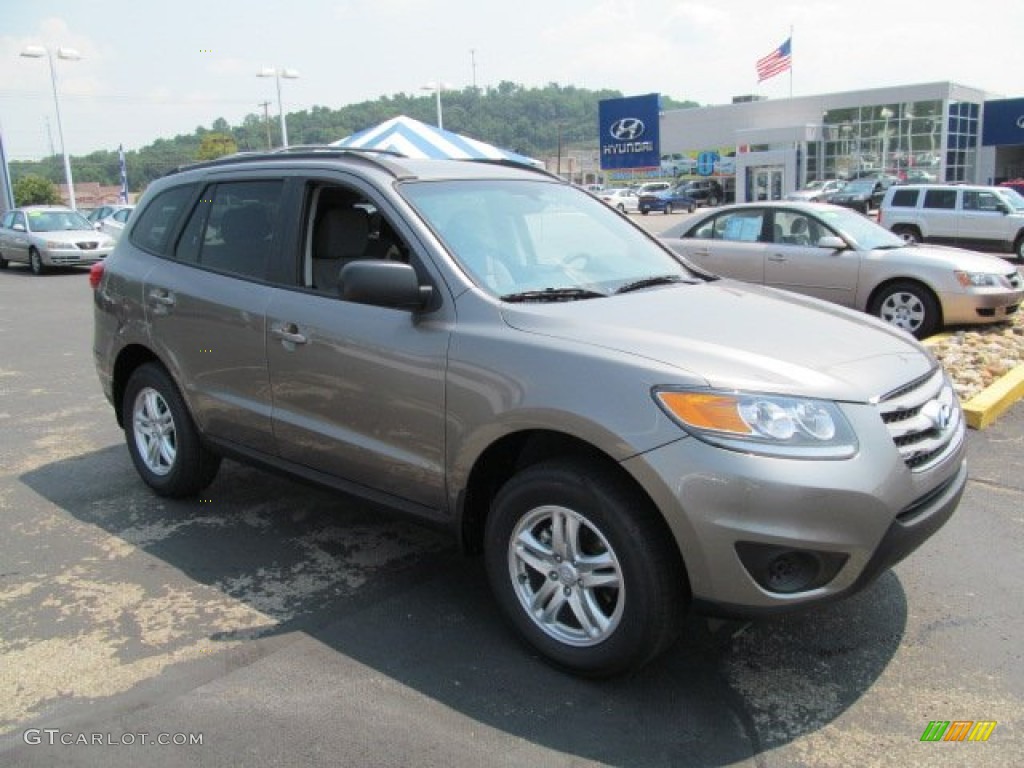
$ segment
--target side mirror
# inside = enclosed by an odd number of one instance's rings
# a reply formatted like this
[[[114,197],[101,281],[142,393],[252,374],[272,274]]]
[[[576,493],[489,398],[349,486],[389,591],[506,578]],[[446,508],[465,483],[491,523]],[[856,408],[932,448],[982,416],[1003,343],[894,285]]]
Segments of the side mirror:
[[[817,241],[817,246],[821,248],[826,248],[834,250],[842,250],[848,247],[846,242],[838,236],[831,235],[822,237]]]
[[[432,292],[431,286],[421,286],[415,270],[411,265],[400,262],[379,260],[361,260],[348,263],[342,269],[339,276],[339,294],[343,300],[378,306],[413,310],[423,308],[429,300]]]
[[[12,225],[12,230],[25,233],[26,229],[25,225],[19,222]]]

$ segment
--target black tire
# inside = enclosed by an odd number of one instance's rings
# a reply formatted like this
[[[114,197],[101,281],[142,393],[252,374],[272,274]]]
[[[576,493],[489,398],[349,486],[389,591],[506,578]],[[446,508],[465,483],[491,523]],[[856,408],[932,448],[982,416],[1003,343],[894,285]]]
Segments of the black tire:
[[[0,270],[4,270],[8,268],[10,263],[7,259],[0,255]]]
[[[928,287],[913,281],[898,281],[884,286],[878,291],[871,304],[870,313],[886,322],[909,332],[921,340],[931,335],[941,326],[941,311],[937,300]]]
[[[706,202],[709,207],[714,207],[718,205],[719,201],[716,195],[713,194],[708,197]]]
[[[622,214],[626,214],[626,209],[624,205],[625,204],[619,203],[617,206],[618,211]]]
[[[501,610],[524,639],[554,665],[586,677],[606,677],[638,669],[667,648],[678,635],[689,598],[685,572],[671,536],[651,503],[622,477],[593,461],[572,458],[549,461],[523,469],[502,487],[492,505],[485,532],[485,559],[489,580]],[[533,542],[529,557],[521,557],[524,542]],[[556,528],[571,535],[558,538]]]
[[[664,212],[665,216],[673,213],[673,207],[671,203],[667,203],[665,205]]]
[[[696,209],[696,203],[692,202],[691,202],[688,207],[688,213],[694,213]]]
[[[641,214],[646,216],[649,212],[648,209],[644,208],[641,208],[640,210]]]
[[[1024,233],[1017,238],[1014,244],[1014,252],[1018,260],[1024,261]]]
[[[34,247],[29,250],[29,265],[33,274],[37,276],[42,276],[47,272],[47,268],[41,258],[39,251]]]
[[[129,378],[121,405],[126,442],[133,462],[142,479],[160,496],[184,497],[196,494],[212,482],[219,468],[221,459],[203,446],[188,409],[174,382],[163,367],[154,363],[147,363],[136,369]]]
[[[905,242],[914,244],[922,242],[921,234],[916,227],[905,225],[897,225],[892,228],[893,235],[894,234],[901,237]]]

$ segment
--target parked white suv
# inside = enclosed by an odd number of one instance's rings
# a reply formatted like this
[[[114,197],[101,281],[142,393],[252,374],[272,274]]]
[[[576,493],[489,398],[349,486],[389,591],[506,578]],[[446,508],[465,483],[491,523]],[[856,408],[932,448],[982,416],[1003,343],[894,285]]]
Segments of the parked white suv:
[[[880,208],[879,223],[910,242],[932,242],[990,251],[1012,252],[1020,259],[1024,259],[1024,197],[1011,188],[987,186],[923,184],[894,186],[888,190]]]

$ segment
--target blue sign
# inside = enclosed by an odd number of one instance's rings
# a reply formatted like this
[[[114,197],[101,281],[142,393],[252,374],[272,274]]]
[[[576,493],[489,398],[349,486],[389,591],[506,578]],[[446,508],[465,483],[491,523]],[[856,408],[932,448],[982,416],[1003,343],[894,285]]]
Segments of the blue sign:
[[[696,165],[696,173],[701,176],[710,176],[716,171],[716,165],[720,158],[718,152],[708,151],[698,153]]]
[[[660,94],[649,94],[641,96],[599,101],[599,131],[600,165],[602,170],[640,168],[660,166]]]
[[[1024,98],[986,101],[984,105],[984,119],[982,133],[982,145],[987,146],[1001,146],[1024,145]]]

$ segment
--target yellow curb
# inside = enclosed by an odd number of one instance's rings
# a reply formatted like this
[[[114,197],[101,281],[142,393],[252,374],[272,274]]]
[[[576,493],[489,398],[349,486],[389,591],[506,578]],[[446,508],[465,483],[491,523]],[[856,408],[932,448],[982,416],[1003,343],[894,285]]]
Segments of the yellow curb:
[[[968,427],[983,431],[1013,404],[1024,397],[1024,365],[1019,365],[1013,369],[962,405]]]

